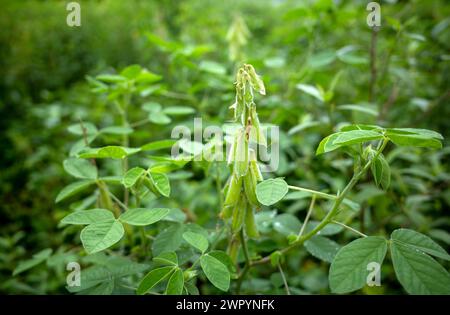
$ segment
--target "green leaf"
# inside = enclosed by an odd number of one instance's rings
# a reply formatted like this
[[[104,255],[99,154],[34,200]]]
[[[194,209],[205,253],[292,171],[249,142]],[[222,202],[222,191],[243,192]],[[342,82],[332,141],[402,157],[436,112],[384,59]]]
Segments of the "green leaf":
[[[372,163],[371,168],[371,170],[377,186],[380,186],[385,190],[389,189],[391,177],[391,172],[390,167],[388,163],[384,157],[383,154],[379,154]]]
[[[91,209],[87,210],[77,211],[68,215],[61,220],[61,223],[66,224],[75,224],[84,225],[96,223],[101,222],[114,221],[114,216],[112,212],[108,210],[104,209]]]
[[[139,208],[130,209],[124,213],[119,217],[119,220],[130,225],[141,226],[149,225],[159,221],[167,215],[170,211],[170,209],[160,208],[151,209]]]
[[[444,248],[443,248],[429,237],[418,232],[408,229],[396,229],[391,235],[391,239],[396,242],[406,245],[412,248],[442,259],[450,260],[450,255],[448,255]]]
[[[188,232],[183,233],[183,239],[189,243],[191,245],[199,250],[203,253],[207,250],[209,245],[208,241],[203,235],[196,233],[188,231]]]
[[[336,255],[340,248],[340,245],[335,242],[334,241],[322,236],[316,235],[311,238],[304,243],[305,247],[309,253],[315,257],[327,262],[331,263]]]
[[[164,125],[168,124],[172,121],[171,118],[161,111],[157,111],[149,113],[148,117],[150,121],[151,122],[160,125]]]
[[[157,141],[151,142],[146,144],[141,147],[141,150],[146,151],[151,151],[163,149],[168,148],[170,148],[178,141],[174,140],[159,140],[161,141]]]
[[[281,178],[276,178],[274,179],[270,179],[263,181],[257,185],[256,190],[257,198],[260,203],[264,205],[269,206],[274,204],[279,201],[287,194],[288,190],[288,184]]]
[[[337,106],[337,109],[340,110],[346,110],[359,112],[371,115],[377,117],[378,117],[378,113],[379,114],[375,107],[371,106],[370,106],[367,104],[363,105],[355,104],[344,104],[346,105],[341,105]]]
[[[123,178],[123,183],[126,188],[130,188],[134,185],[136,184],[136,183],[145,172],[145,170],[139,167],[135,167],[127,171]]]
[[[109,126],[111,127],[107,127],[100,130],[100,133],[110,134],[117,135],[126,135],[131,133],[134,131],[133,128],[129,127],[117,126]]]
[[[165,293],[168,295],[181,295],[183,291],[184,285],[184,280],[183,271],[179,268],[176,269],[176,270],[171,276],[168,282]]]
[[[185,230],[185,226],[181,224],[176,223],[164,230],[158,234],[153,242],[152,246],[152,250],[154,255],[158,255],[164,252],[175,251],[179,248],[183,240],[182,236]]]
[[[231,274],[236,273],[236,267],[230,257],[226,252],[218,250],[214,250],[209,252],[208,255],[214,257],[226,266]]]
[[[129,79],[133,79],[137,77],[141,72],[142,69],[140,65],[134,64],[136,65],[131,65],[123,69],[120,73],[120,75]]]
[[[178,264],[178,258],[176,253],[174,252],[165,252],[153,258],[153,261],[156,263],[167,265],[172,265],[177,266]]]
[[[95,179],[97,176],[97,169],[90,161],[83,159],[74,158],[70,158],[65,160],[64,159],[63,166],[66,172],[77,178],[86,179]]]
[[[109,83],[116,83],[123,82],[127,80],[128,79],[120,75],[106,74],[102,74],[104,75],[99,75],[95,78],[98,80]]]
[[[425,129],[411,128],[390,128],[386,130],[388,134],[395,134],[404,135],[413,134],[424,137],[429,138],[431,138],[439,140],[444,140],[443,136],[439,133],[432,130]]]
[[[341,133],[339,132],[330,135],[326,137],[320,142],[318,147],[316,151],[316,155],[318,155],[332,151],[340,147],[337,145],[333,144],[336,139],[338,138]]]
[[[105,158],[122,159],[128,156],[135,154],[141,150],[140,148],[131,148],[119,146],[106,146],[106,147],[90,149],[79,154],[79,158]]]
[[[84,190],[90,186],[95,183],[95,180],[82,180],[70,184],[62,189],[57,196],[55,202],[57,203],[78,193]]]
[[[392,241],[390,247],[392,260],[397,278],[405,290],[410,294],[450,294],[450,275],[446,270],[431,257],[419,250],[396,241]]]
[[[408,146],[423,147],[438,148],[436,149],[442,148],[441,140],[443,139],[440,134],[430,130],[409,128],[395,128],[393,129],[387,129],[386,136],[395,144],[399,146]]]
[[[296,88],[312,96],[322,102],[324,102],[324,98],[323,91],[320,90],[314,86],[305,84],[298,84],[297,83]]]
[[[356,144],[365,142],[370,141],[383,139],[383,135],[373,130],[350,130],[352,131],[342,132],[339,135],[333,142],[334,145],[344,146]]]
[[[163,267],[155,269],[149,272],[141,281],[137,289],[137,294],[141,295],[146,293],[149,291],[156,285],[168,277],[176,268],[176,267],[171,266],[166,266],[168,267]]]
[[[224,292],[228,291],[230,283],[230,274],[226,266],[217,259],[207,254],[201,257],[200,260],[201,267],[206,276],[211,283],[216,287]]]
[[[195,113],[195,111],[193,108],[185,106],[170,106],[163,109],[163,113],[167,115],[177,116],[182,115],[187,115]]]
[[[204,60],[200,63],[199,68],[199,69],[213,74],[222,75],[226,74],[226,68],[224,67],[219,63],[212,61]]]
[[[300,230],[301,226],[301,222],[293,215],[289,213],[285,213],[278,215],[274,218],[272,223],[274,230],[286,236],[288,236],[293,234],[297,235]]]
[[[169,197],[171,192],[170,183],[168,178],[166,174],[162,173],[152,172],[152,170],[149,174],[149,176],[156,188],[160,194],[166,197]]]
[[[48,248],[41,251],[33,255],[34,256],[30,259],[25,261],[21,261],[18,265],[14,270],[13,272],[13,276],[15,276],[38,265],[48,259],[52,253],[52,249]]]
[[[86,134],[87,135],[95,135],[98,131],[95,125],[91,123],[87,122],[84,122],[82,127],[80,123],[74,124],[68,127],[67,130],[71,133],[76,135],[83,136],[85,132]]]
[[[362,288],[366,283],[368,272],[367,267],[369,263],[374,262],[382,264],[387,250],[387,242],[383,237],[370,236],[368,237],[358,239],[341,248],[336,255],[330,267],[329,280],[331,291],[335,293],[348,293]]]
[[[82,230],[80,236],[83,245],[87,252],[91,254],[101,251],[113,245],[119,241],[122,237],[124,233],[123,225],[119,222],[114,220],[114,221],[96,223],[89,225]]]

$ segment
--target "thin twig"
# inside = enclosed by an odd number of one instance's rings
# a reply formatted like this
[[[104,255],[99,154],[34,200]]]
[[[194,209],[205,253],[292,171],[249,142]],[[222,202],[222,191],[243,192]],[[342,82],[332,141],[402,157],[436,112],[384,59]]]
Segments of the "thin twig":
[[[286,293],[287,295],[291,295],[287,281],[281,266],[279,262],[277,265],[283,281],[285,287]]]
[[[315,204],[316,197],[315,193],[312,197],[310,205],[306,216],[303,224],[301,228],[297,238],[300,238],[302,235],[308,222],[313,209]]]
[[[339,225],[359,235],[363,237],[367,237],[367,235],[347,225],[343,223],[338,221],[332,220],[331,222]]]

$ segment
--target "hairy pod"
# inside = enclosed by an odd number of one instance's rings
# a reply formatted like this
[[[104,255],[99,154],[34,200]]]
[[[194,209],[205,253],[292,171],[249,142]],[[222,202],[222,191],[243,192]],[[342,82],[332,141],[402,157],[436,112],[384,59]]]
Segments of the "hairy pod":
[[[259,207],[260,205],[257,199],[256,194],[256,188],[257,182],[253,175],[251,171],[249,171],[244,177],[244,188],[245,194],[248,200],[251,204]]]
[[[259,238],[259,234],[256,223],[255,216],[253,208],[249,204],[246,209],[245,222],[244,221],[246,235],[251,238]]]
[[[239,232],[241,229],[244,222],[246,209],[247,205],[247,201],[245,197],[241,195],[241,196],[238,201],[233,210],[231,226],[231,229],[234,234]]]
[[[244,176],[247,173],[249,164],[249,152],[248,141],[246,135],[245,129],[243,128],[238,131],[237,137],[235,153],[234,160],[235,158],[234,165],[234,171],[238,177]]]
[[[224,202],[224,206],[232,206],[236,204],[239,198],[241,190],[242,184],[242,177],[237,177],[234,173],[230,178],[228,185],[228,187],[226,197]]]

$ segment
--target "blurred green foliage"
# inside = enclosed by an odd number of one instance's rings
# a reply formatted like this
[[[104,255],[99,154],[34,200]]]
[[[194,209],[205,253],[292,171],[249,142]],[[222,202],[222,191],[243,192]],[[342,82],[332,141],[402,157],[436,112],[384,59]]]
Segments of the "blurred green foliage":
[[[65,293],[66,262],[78,260],[84,265],[102,265],[109,258],[103,255],[93,257],[81,255],[77,230],[72,228],[60,229],[58,222],[73,209],[82,208],[84,203],[55,205],[54,200],[61,188],[72,181],[61,165],[77,138],[67,132],[67,127],[80,121],[93,123],[99,128],[120,124],[113,107],[104,95],[92,93],[86,77],[104,73],[114,73],[131,64],[139,64],[162,77],[161,81],[139,95],[128,108],[130,121],[137,122],[143,119],[142,104],[151,100],[166,106],[186,105],[195,108],[197,116],[212,124],[220,124],[231,119],[228,108],[234,99],[233,79],[238,65],[243,61],[253,64],[262,76],[267,89],[267,96],[258,100],[260,121],[281,126],[281,161],[276,176],[284,176],[288,182],[320,190],[337,191],[343,188],[351,172],[351,160],[339,152],[317,157],[313,154],[320,140],[346,122],[433,129],[441,133],[448,145],[450,108],[450,7],[447,1],[382,1],[382,25],[376,37],[376,80],[370,97],[372,71],[370,56],[372,32],[366,23],[366,1],[334,1],[330,0],[302,1],[218,1],[212,0],[166,1],[81,1],[82,27],[66,26],[65,1],[14,1],[2,0],[0,16],[0,142],[2,146],[0,180],[0,291],[6,293]],[[388,235],[396,227],[409,227],[428,235],[448,249],[450,245],[450,188],[449,146],[439,151],[392,147],[386,155],[392,169],[392,186],[386,193],[377,188],[370,179],[361,183],[351,198],[362,206],[363,219],[355,216],[353,224],[368,234]],[[214,232],[218,211],[215,169],[208,169],[199,163],[193,163],[172,174],[174,192],[165,206],[182,209],[190,221]],[[249,242],[249,251],[268,254],[286,243],[286,236],[305,215],[309,202],[293,193],[275,208],[265,209],[259,215],[259,226],[264,238]],[[293,294],[329,293],[327,280],[328,264],[313,257],[303,248],[287,256],[285,269]],[[244,293],[284,293],[280,272],[265,266],[254,269],[241,288]],[[130,140],[132,145],[139,146],[151,141],[170,138],[171,127],[176,123],[192,124],[191,119],[180,117],[163,127],[157,124],[137,126]],[[246,44],[242,46],[242,60],[231,61],[227,33],[237,15],[243,18],[250,32]],[[363,293],[403,294],[390,266],[382,270],[382,289],[364,289]],[[54,249],[50,256],[41,260],[33,268],[12,276],[20,262],[47,248]],[[102,162],[106,175],[118,175],[120,168],[115,162]],[[355,236],[345,231],[335,241],[344,244]],[[205,282],[198,287],[203,294],[218,292]],[[320,203],[315,219],[319,220],[327,208]],[[227,176],[227,168],[222,168],[218,179],[223,182]],[[164,222],[157,231],[149,231],[153,236],[165,228]],[[146,158],[136,158],[131,164],[145,162]],[[106,137],[99,142],[104,144],[115,139]],[[125,285],[114,293],[128,292]]]

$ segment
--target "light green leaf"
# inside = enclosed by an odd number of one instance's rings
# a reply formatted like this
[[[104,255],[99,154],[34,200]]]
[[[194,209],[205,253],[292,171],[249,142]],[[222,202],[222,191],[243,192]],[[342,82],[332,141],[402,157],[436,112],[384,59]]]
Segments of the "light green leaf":
[[[185,230],[185,225],[176,223],[164,230],[158,234],[153,242],[152,246],[152,250],[154,255],[158,255],[162,253],[172,251],[176,251],[180,246],[183,240],[182,236]]]
[[[364,105],[354,104],[344,104],[346,105],[341,105],[337,106],[337,109],[340,110],[346,110],[359,112],[371,115],[377,117],[378,117],[378,113],[379,114],[375,107],[371,106],[368,104]]]
[[[177,267],[170,266],[166,266],[168,267],[163,267],[152,270],[141,280],[137,289],[137,294],[141,295],[146,293],[149,291],[156,285],[171,275],[172,273],[176,268]]]
[[[81,180],[68,185],[61,190],[57,196],[55,202],[57,203],[78,193],[84,190],[90,186],[95,183],[95,180]]]
[[[196,233],[188,231],[183,234],[183,239],[189,243],[191,245],[199,250],[203,253],[207,250],[209,245],[208,241],[203,235]]]
[[[403,244],[394,240],[390,245],[392,260],[397,278],[405,290],[410,294],[450,294],[450,275],[446,270],[431,257],[419,250]]]
[[[438,148],[436,149],[442,148],[441,140],[443,139],[440,134],[430,130],[409,128],[395,128],[393,129],[387,129],[386,136],[395,144],[399,146],[408,146],[423,147]]]
[[[164,125],[168,124],[172,121],[171,118],[161,111],[155,111],[150,113],[149,113],[148,117],[150,121],[151,122],[160,125]]]
[[[71,133],[76,135],[83,136],[85,131],[86,135],[95,135],[98,131],[95,125],[91,123],[87,122],[84,122],[82,127],[80,123],[74,124],[68,127],[67,130]],[[84,131],[83,129],[84,126]]]
[[[320,90],[316,87],[311,85],[303,84],[298,84],[297,83],[296,88],[312,96],[322,102],[324,102],[324,96],[323,91]]]
[[[230,283],[230,274],[226,266],[217,259],[207,254],[201,257],[200,261],[201,267],[206,276],[211,283],[216,287],[224,292],[228,291]]]
[[[276,178],[274,179],[270,179],[263,181],[257,185],[256,190],[257,198],[260,203],[264,205],[269,206],[274,204],[279,201],[287,194],[288,190],[288,184],[281,178]]]
[[[345,146],[355,144],[361,143],[369,141],[378,140],[383,139],[383,135],[373,130],[350,130],[352,131],[341,132],[338,137],[334,140],[333,144],[341,146]]]
[[[108,222],[102,222],[96,223],[89,225],[82,230],[80,236],[83,245],[87,252],[91,254],[101,251],[113,245],[119,241],[122,237],[124,233],[124,229],[122,224],[117,221],[110,221]]]
[[[120,75],[108,74],[102,74],[104,75],[99,75],[95,78],[98,80],[109,83],[116,83],[123,82],[127,80],[128,79]]]
[[[358,239],[341,248],[336,255],[330,267],[329,280],[331,291],[335,293],[348,293],[362,288],[366,283],[368,272],[367,268],[369,263],[375,262],[381,265],[384,259],[387,249],[387,242],[383,237],[370,236],[368,237]]]
[[[125,135],[129,134],[133,132],[133,128],[129,127],[117,126],[109,126],[111,127],[107,127],[100,130],[100,133],[110,134],[117,135]]]
[[[307,251],[315,257],[327,262],[331,263],[339,250],[341,246],[334,241],[322,236],[316,235],[311,238],[304,244]]]
[[[293,234],[297,234],[300,230],[301,226],[301,222],[298,219],[298,218],[293,215],[289,213],[282,213],[284,214],[277,215],[272,221],[272,223],[274,230],[286,236],[292,235]]]
[[[408,229],[396,229],[391,235],[391,239],[396,242],[398,242],[433,256],[446,260],[450,260],[450,255],[448,255],[444,248],[443,248],[429,237],[418,232]]]
[[[141,177],[145,172],[145,170],[139,167],[135,167],[127,171],[123,178],[123,183],[126,188],[129,188],[136,184],[136,183]]]
[[[141,147],[141,150],[146,151],[160,150],[161,149],[170,148],[178,141],[174,140],[159,140],[161,141],[157,141],[151,142],[146,144]]]
[[[64,168],[68,173],[77,178],[86,179],[95,179],[97,176],[97,169],[90,161],[83,159],[74,158],[70,158],[65,160],[64,159],[63,166]]]
[[[236,273],[236,267],[232,261],[230,257],[226,252],[218,250],[216,250],[208,252],[208,255],[213,257],[220,261],[220,262],[226,266],[231,274]]]
[[[171,276],[168,282],[165,293],[168,295],[181,295],[183,291],[184,285],[184,280],[183,271],[179,268],[177,268],[173,274]]]
[[[166,107],[163,109],[163,113],[167,115],[177,116],[180,115],[187,115],[195,113],[195,111],[193,108],[186,106],[168,106],[170,107]]]
[[[154,172],[151,171],[149,174],[149,177],[152,182],[160,194],[166,197],[169,197],[171,192],[170,183],[168,178],[166,174]]]
[[[204,60],[200,63],[199,68],[199,69],[213,74],[222,75],[226,74],[226,68],[222,66],[222,65],[218,63],[213,61]]]
[[[172,265],[177,266],[178,264],[178,258],[176,253],[174,252],[165,252],[153,258],[153,261],[156,263],[167,265]]]
[[[104,209],[91,209],[89,210],[77,211],[68,215],[61,220],[61,223],[66,224],[75,224],[84,225],[96,223],[101,222],[114,221],[114,216],[112,212],[108,210]]]
[[[140,73],[142,69],[140,65],[134,64],[136,65],[131,65],[123,69],[120,73],[120,75],[129,79],[133,79],[137,77]]]
[[[330,135],[326,137],[320,142],[318,147],[316,151],[316,155],[318,155],[332,151],[340,147],[338,146],[340,145],[335,145],[334,142],[339,136],[342,133],[338,132]]]
[[[318,68],[326,66],[332,63],[336,58],[336,53],[333,51],[323,51],[313,55],[308,59],[308,63],[310,67],[314,68]]]
[[[159,221],[167,215],[170,211],[170,209],[160,208],[151,209],[139,208],[130,209],[124,213],[120,216],[119,220],[130,225],[141,226],[149,225]]]
[[[13,276],[15,276],[38,265],[48,259],[52,253],[52,249],[48,248],[41,251],[33,255],[34,256],[30,259],[25,261],[21,261],[18,265],[14,270],[13,272]]]
[[[391,177],[391,172],[390,167],[388,163],[384,157],[383,154],[379,154],[373,162],[372,161],[371,170],[377,186],[380,186],[385,190],[389,189]]]
[[[105,158],[122,159],[128,156],[135,154],[141,150],[140,148],[132,148],[117,146],[105,146],[107,147],[89,149],[80,153],[79,156],[81,158]]]

